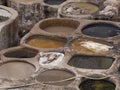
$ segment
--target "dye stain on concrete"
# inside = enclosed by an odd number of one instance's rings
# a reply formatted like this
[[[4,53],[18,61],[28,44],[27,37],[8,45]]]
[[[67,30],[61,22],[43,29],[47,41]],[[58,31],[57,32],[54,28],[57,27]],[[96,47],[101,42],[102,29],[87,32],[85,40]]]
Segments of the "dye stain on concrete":
[[[67,0],[45,0],[43,1],[47,4],[54,5],[59,5],[66,1]]]
[[[99,9],[100,8],[96,5],[91,3],[79,2],[73,2],[69,3],[63,6],[62,11],[63,14],[72,15],[85,15],[92,14],[98,11]]]
[[[8,20],[11,16],[11,14],[7,11],[3,9],[0,9],[0,22],[2,22]]]
[[[17,49],[10,51],[9,51],[5,53],[4,54],[5,57],[14,58],[30,58],[35,57],[38,53],[38,51],[36,50],[25,48],[20,48],[22,49]]]
[[[91,24],[87,26],[82,29],[82,33],[89,36],[95,37],[106,38],[115,36],[120,34],[120,28],[118,28],[118,27],[111,24],[105,23],[97,23],[95,24]]]
[[[37,78],[37,81],[42,82],[48,84],[61,86],[70,84],[74,79],[69,80],[67,81],[59,82],[59,81],[71,78],[75,76],[72,72],[64,70],[60,70],[54,69],[55,70],[51,70],[40,73]],[[51,82],[51,83],[50,84],[50,82]],[[54,83],[53,84],[53,82],[54,82]]]
[[[33,36],[28,39],[27,44],[34,47],[41,48],[56,48],[63,47],[66,43],[67,42],[66,39],[58,37],[53,37],[55,36],[51,37],[53,36],[41,36],[37,35],[39,36]]]
[[[0,78],[10,79],[14,79],[18,80],[21,79],[25,79],[29,77],[34,73],[35,69],[35,67],[30,64],[25,62],[12,61],[10,62],[4,63],[0,65]]]
[[[109,81],[105,80],[93,80],[89,79],[87,80],[82,82],[79,87],[80,89],[81,90],[115,90],[115,86],[116,88],[115,84]]]
[[[114,60],[114,58],[101,56],[86,56],[80,55],[76,55],[74,56],[69,60],[68,65],[79,68],[90,69],[106,69],[110,68]]]

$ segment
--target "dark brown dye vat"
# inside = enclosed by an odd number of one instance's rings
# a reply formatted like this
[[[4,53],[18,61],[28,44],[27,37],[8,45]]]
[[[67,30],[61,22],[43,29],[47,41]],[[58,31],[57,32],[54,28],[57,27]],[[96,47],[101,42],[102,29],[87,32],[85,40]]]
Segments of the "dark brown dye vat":
[[[79,85],[80,90],[115,90],[115,86],[116,88],[115,84],[107,80],[102,79],[104,80],[97,80],[89,79],[84,81],[80,84],[80,87]]]
[[[55,70],[51,70],[43,72],[38,75],[36,79],[37,79],[37,81],[41,82],[52,85],[62,86],[67,85],[73,82],[74,79],[66,80],[68,81],[63,81],[62,80],[68,79],[74,77],[75,76],[72,72],[64,70],[60,70],[54,69]],[[61,81],[63,82],[58,82]],[[50,83],[48,83],[48,82],[49,82]]]
[[[36,36],[29,37],[26,43],[31,46],[39,48],[57,48],[62,47],[66,44],[67,40],[64,38],[52,36],[46,36],[34,35]]]
[[[61,4],[67,0],[45,0],[43,1],[47,4],[53,5],[57,5]]]
[[[94,23],[96,24],[91,24],[86,26],[82,29],[82,33],[89,36],[95,37],[106,38],[115,36],[120,34],[120,28],[114,25],[106,23]]]
[[[14,58],[31,58],[35,57],[38,53],[38,51],[36,50],[31,49],[27,48],[20,48],[22,49],[17,49],[10,51],[9,51],[5,53],[4,54],[5,57]]]
[[[34,73],[35,69],[36,68],[32,65],[26,62],[12,61],[10,62],[2,63],[0,66],[0,78],[13,79],[18,79],[16,80],[20,79],[24,79],[29,77]]]
[[[65,34],[69,34],[74,32],[78,27],[80,23],[78,21],[72,20],[68,19],[70,20],[66,19],[49,19],[51,20],[46,20],[40,23],[40,28],[45,31],[48,32],[52,33]]]
[[[74,56],[69,60],[68,65],[73,66],[78,68],[93,69],[106,69],[110,68],[114,60],[114,58],[101,56],[88,56],[80,55],[76,55]]]

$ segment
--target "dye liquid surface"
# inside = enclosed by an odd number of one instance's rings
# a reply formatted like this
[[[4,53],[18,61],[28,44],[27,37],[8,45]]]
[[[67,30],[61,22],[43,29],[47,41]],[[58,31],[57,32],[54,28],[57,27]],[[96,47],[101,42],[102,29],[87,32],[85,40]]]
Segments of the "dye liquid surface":
[[[8,20],[11,16],[11,15],[7,10],[1,9],[0,10],[0,22],[2,22]]]
[[[77,39],[72,42],[70,47],[74,50],[78,52],[80,52],[85,54],[89,53],[87,54],[96,53],[101,53],[109,51],[109,49],[110,49],[114,48],[110,45],[110,43],[100,40],[96,39],[79,39],[81,38]]]
[[[35,69],[31,64],[23,62],[19,62],[15,61],[14,62],[10,62],[0,65],[0,78],[13,79],[24,79],[30,77],[30,75],[32,75],[34,73]]]
[[[57,5],[61,4],[67,0],[44,0],[45,3],[52,5]]]
[[[83,34],[94,37],[99,37],[103,38],[112,37],[120,34],[120,29],[119,28],[114,26],[114,25],[102,23],[97,23],[99,24],[94,24],[86,26],[83,30],[82,29]]]
[[[31,46],[39,48],[57,48],[62,47],[66,44],[66,40],[62,38],[55,37],[51,37],[43,36],[44,37],[40,36],[36,36],[36,37],[31,38],[33,39],[28,40],[27,44],[29,44]]]
[[[74,77],[74,74],[70,72],[61,70],[48,70],[50,71],[46,71],[44,72],[39,74],[37,78],[38,81],[41,82],[47,82],[58,81],[71,78],[72,77]],[[69,80],[67,81],[66,81],[59,83],[54,82],[56,83],[50,83],[48,84],[61,85],[65,85],[70,83],[74,80]]]
[[[98,11],[99,10],[98,6],[90,3],[76,2],[78,3],[74,2],[72,3],[70,3],[64,6],[62,11],[63,11],[64,14],[75,15],[83,15],[92,14]]]
[[[112,64],[114,60],[114,59],[109,57],[95,56],[85,56],[75,55],[77,56],[73,56],[68,63],[70,66],[78,67],[79,68],[92,69],[106,69],[110,68],[110,67]]]
[[[4,56],[12,58],[31,58],[36,56],[38,52],[34,50],[23,48],[24,49],[20,49],[8,52],[5,53]]]
[[[81,83],[80,87],[79,85],[80,90],[115,90],[115,85],[111,82],[104,80],[87,80],[82,83]]]
[[[75,28],[71,27],[63,26],[50,26],[52,27],[48,27],[44,29],[46,31],[52,33],[64,34],[68,34],[74,32]]]

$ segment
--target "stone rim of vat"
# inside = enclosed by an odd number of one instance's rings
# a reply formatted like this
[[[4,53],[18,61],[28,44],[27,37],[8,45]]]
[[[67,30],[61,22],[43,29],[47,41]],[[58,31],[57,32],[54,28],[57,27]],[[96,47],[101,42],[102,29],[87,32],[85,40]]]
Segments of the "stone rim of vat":
[[[37,31],[37,32],[46,33],[46,34],[53,34],[54,35],[55,34],[55,35],[64,35],[64,34],[59,34],[60,33],[48,32],[48,31],[44,30],[45,28],[51,27],[51,26],[66,26],[66,27],[72,27],[72,28],[75,28],[75,30],[73,30],[73,34],[78,28],[80,24],[80,21],[74,19],[69,19],[69,18],[48,18],[48,19],[44,19],[44,20],[42,20],[35,25],[35,26],[31,29],[31,32],[34,32]],[[53,25],[53,24],[51,24],[51,21],[53,22],[54,21],[55,24],[58,24],[58,25]],[[44,24],[47,23],[50,24],[50,25],[47,26],[47,25]],[[65,35],[69,35],[72,34],[72,33],[65,34]],[[69,25],[69,22],[71,22],[71,25]],[[63,22],[62,25],[61,22]],[[61,25],[59,25],[60,23]],[[64,24],[65,23],[65,25]],[[72,26],[72,25],[74,25]],[[65,21],[65,22],[64,21]],[[56,22],[56,23],[55,22]]]
[[[8,12],[11,16],[6,20],[2,22],[0,22],[1,26],[0,27],[1,28],[8,24],[9,24],[15,20],[18,16],[17,10],[16,12],[14,9],[13,9],[9,7],[3,6],[1,4],[0,9],[2,9]],[[2,24],[3,24],[3,25],[2,26]]]
[[[39,51],[31,48],[25,47],[21,45],[19,46],[8,48],[1,51],[0,51],[1,52],[1,57],[3,59],[3,58],[16,58],[16,59],[19,58],[19,59],[32,59],[32,58],[36,58],[38,55]],[[23,57],[20,57],[20,56],[15,56],[11,54],[16,52],[17,53],[18,52],[18,53],[23,51],[24,52],[25,51],[25,55],[20,55],[23,56]],[[28,57],[26,56],[28,52],[29,54],[32,54],[31,56],[29,56]],[[31,51],[29,52],[29,51]],[[25,57],[24,57],[25,56]]]
[[[99,80],[97,81],[102,80],[103,80],[110,83],[114,86],[115,89],[113,90],[118,90],[119,87],[118,80],[117,81],[118,77],[116,78],[114,78],[114,76],[109,77],[111,76],[107,76],[107,77],[99,79],[96,78],[96,79],[91,78],[87,77],[82,77],[81,82],[80,81],[78,88],[79,86],[79,89],[82,84],[83,83],[88,80]]]
[[[50,85],[50,84],[54,86],[58,86],[63,87],[65,85],[54,85],[55,83],[59,83],[57,84],[64,82],[71,80],[73,80],[68,84],[66,85],[68,86],[73,85],[71,84],[75,82],[73,81],[75,81],[77,76],[76,75],[76,71],[72,70],[68,68],[53,68],[51,69],[44,69],[44,70],[39,72],[38,70],[38,75],[35,76],[36,81],[43,84]],[[72,77],[60,80],[54,80],[56,81],[53,80],[45,82],[43,80],[43,82],[39,80],[36,80],[40,78],[39,77],[40,74],[48,71],[49,72],[50,71],[54,71],[54,70],[66,72],[71,74],[72,76]]]
[[[34,34],[33,33],[29,33],[24,36],[23,38],[21,39],[20,44],[26,47],[25,47],[32,48],[37,50],[43,50],[43,51],[46,51],[46,50],[60,50],[61,51],[67,45],[68,42],[68,38],[64,36],[59,36],[59,35],[40,34],[39,32],[35,32]],[[27,44],[26,42],[28,41],[28,39],[30,39],[30,37],[34,37],[35,36],[57,37],[63,39],[65,42],[64,46],[61,47],[58,47],[58,48],[38,48],[38,47],[35,47]],[[39,33],[39,34],[38,33]]]
[[[72,1],[65,2],[61,4],[60,8],[58,8],[58,12],[61,17],[67,17],[72,18],[70,17],[75,18],[84,18],[88,19],[93,17],[93,15],[97,14],[99,11],[100,10],[103,8],[102,4],[98,1],[88,1],[90,0],[83,1],[75,0],[77,1],[70,0]],[[84,3],[88,3],[98,6],[98,10],[92,14],[78,15],[68,15],[67,13],[67,15],[63,13],[63,7],[71,3],[78,3],[78,2],[82,3],[80,2]],[[99,3],[100,3],[100,4],[99,5]]]

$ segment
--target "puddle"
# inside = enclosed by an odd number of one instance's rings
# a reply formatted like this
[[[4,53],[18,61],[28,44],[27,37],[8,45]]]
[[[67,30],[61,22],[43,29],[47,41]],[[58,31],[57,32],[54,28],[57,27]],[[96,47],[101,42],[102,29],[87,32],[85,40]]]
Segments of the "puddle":
[[[64,70],[60,70],[54,69],[55,70],[51,70],[40,73],[37,78],[37,81],[52,85],[64,86],[69,84],[73,82],[72,81],[75,79],[71,79],[67,81],[64,81],[63,82],[62,79],[63,80],[71,78],[75,76],[72,72]],[[61,83],[58,81],[62,81]]]
[[[87,26],[82,29],[82,33],[89,36],[95,37],[106,38],[115,36],[120,34],[120,28],[118,28],[118,27],[111,24],[105,23],[97,23],[95,24],[91,24]]]
[[[0,22],[2,22],[8,20],[11,16],[11,15],[7,10],[1,9],[0,10]]]
[[[99,53],[106,52],[113,48],[114,47],[109,44],[111,43],[108,43],[102,40],[94,39],[86,39],[88,38],[84,39],[79,39],[81,38],[77,39],[72,42],[70,47],[75,50],[83,53]]]
[[[52,33],[65,34],[69,34],[75,31],[78,27],[80,23],[78,21],[70,20],[60,19],[62,20],[58,19],[50,19],[52,20],[47,20],[42,22],[41,24],[40,22],[40,28],[48,32]]]
[[[80,86],[79,85],[80,90],[115,90],[115,86],[116,88],[115,84],[109,81],[105,80],[95,80],[90,79],[83,81]]]
[[[35,57],[38,53],[38,51],[36,50],[25,48],[20,48],[22,49],[17,49],[9,51],[5,53],[4,54],[5,57],[14,58],[31,58]]]
[[[67,0],[44,0],[45,3],[52,5],[59,5],[66,1]]]
[[[49,69],[54,67],[58,67],[62,61],[64,56],[64,54],[63,53],[53,52],[40,52],[39,64],[43,67],[49,68]]]
[[[35,36],[29,37],[28,42],[27,40],[27,44],[29,44],[31,46],[39,48],[57,48],[62,47],[66,44],[67,40],[63,38],[51,36],[43,36],[37,35]]]
[[[62,13],[66,15],[66,14],[69,15],[83,15],[92,14],[98,11],[99,9],[100,8],[96,5],[91,3],[79,2],[71,2],[63,6],[61,12],[62,10]]]
[[[32,75],[34,73],[35,69],[35,67],[28,63],[24,62],[14,61],[10,61],[12,62],[8,62],[0,65],[0,78],[13,79],[18,79],[16,80],[20,79],[24,79],[30,77],[30,75]]]
[[[114,58],[101,56],[90,56],[80,55],[76,55],[74,56],[69,60],[68,65],[79,68],[90,69],[109,69],[111,66],[114,60]]]

